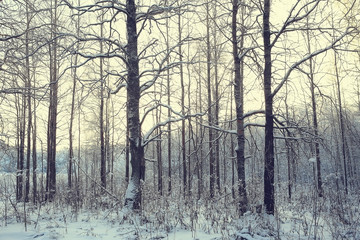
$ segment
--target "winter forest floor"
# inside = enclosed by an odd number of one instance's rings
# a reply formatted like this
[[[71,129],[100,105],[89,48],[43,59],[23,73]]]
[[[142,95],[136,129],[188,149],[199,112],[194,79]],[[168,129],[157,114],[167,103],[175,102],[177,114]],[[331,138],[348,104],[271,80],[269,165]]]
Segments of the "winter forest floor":
[[[160,197],[152,191],[144,189],[144,200],[142,213],[123,215],[121,199],[114,199],[103,195],[91,193],[87,196],[83,196],[81,201],[77,201],[70,197],[71,193],[58,194],[54,202],[34,205],[30,203],[16,202],[14,193],[1,183],[0,188],[0,240],[18,240],[27,239],[48,240],[52,239],[61,240],[85,240],[132,239],[177,239],[181,240],[192,239],[202,240],[207,239],[217,240],[224,239],[244,239],[248,240],[283,239],[360,239],[360,217],[359,196],[355,194],[349,194],[339,193],[327,188],[324,198],[318,198],[314,190],[299,187],[290,201],[284,195],[287,191],[278,191],[276,198],[277,207],[275,216],[270,216],[263,213],[256,213],[256,206],[239,218],[236,208],[236,201],[230,194],[219,196],[213,200],[184,199],[181,195],[174,193],[170,196]],[[120,192],[116,196],[123,196]]]

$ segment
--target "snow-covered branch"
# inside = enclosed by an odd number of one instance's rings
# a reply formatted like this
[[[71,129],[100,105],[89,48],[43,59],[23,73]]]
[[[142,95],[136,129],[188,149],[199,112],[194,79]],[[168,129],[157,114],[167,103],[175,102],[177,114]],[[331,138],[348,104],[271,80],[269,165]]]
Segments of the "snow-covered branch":
[[[221,132],[230,134],[237,135],[237,131],[232,129],[225,129],[221,128],[218,126],[212,126],[204,124],[199,124],[202,126],[206,128],[208,128]],[[256,127],[264,127],[266,126],[262,124],[252,123],[245,123],[244,125],[244,129],[247,129],[245,128],[253,126]]]
[[[265,111],[263,110],[256,110],[248,112],[244,114],[243,113],[242,119],[244,119],[257,114],[265,114]]]
[[[299,61],[294,63],[288,70],[282,80],[274,90],[272,94],[272,97],[274,97],[279,91],[286,82],[288,79],[293,70],[297,69],[301,64],[316,56],[329,50],[335,47],[343,38],[351,33],[355,32],[356,29],[352,28],[348,28],[344,33],[329,45],[326,47],[322,49],[316,51],[308,55]]]
[[[154,84],[160,76],[161,73],[167,70],[175,67],[183,63],[184,62],[175,62],[168,64],[166,64],[168,59],[169,58],[171,53],[172,53],[177,49],[179,45],[177,44],[176,44],[168,50],[166,50],[166,54],[158,64],[158,68],[156,69],[149,69],[142,72],[141,71],[140,78],[148,73],[150,73],[154,74],[153,78],[147,81],[141,85],[140,90],[141,93],[153,86]],[[188,41],[189,41],[189,39],[185,39],[179,44],[183,44],[183,42]]]
[[[0,94],[25,94],[26,89],[23,89],[17,88],[15,89],[4,89],[0,90]]]
[[[151,138],[150,137],[153,132],[160,127],[166,126],[167,124],[177,122],[191,118],[196,117],[204,116],[206,114],[204,113],[198,113],[194,114],[190,114],[182,115],[181,117],[177,118],[169,118],[166,120],[162,122],[160,122],[155,125],[144,135],[143,140],[142,146],[145,146],[152,141],[158,137],[159,136],[155,136]]]
[[[114,90],[110,91],[111,94],[115,94],[119,92],[122,88],[126,88],[127,87],[127,83],[123,83],[118,85],[117,86]]]
[[[236,135],[237,133],[237,131],[235,130],[229,130],[218,127],[220,126],[209,125],[203,124],[199,124],[202,126],[206,128],[212,129],[217,131],[225,133],[232,134]]]
[[[68,8],[76,10],[82,14],[89,12],[95,12],[106,9],[113,9],[123,13],[127,14],[126,7],[125,5],[116,0],[105,0],[97,1],[93,4],[84,5],[80,6],[75,6],[70,3],[66,0],[62,0],[60,4],[60,5],[64,5],[70,7]]]
[[[310,2],[301,7],[296,13],[295,16],[292,16],[293,13],[300,2],[301,1],[297,1],[293,7],[292,7],[288,16],[285,22],[279,32],[277,32],[274,39],[271,44],[271,46],[274,46],[277,41],[282,34],[286,31],[287,27],[295,23],[300,21],[305,18],[316,9],[321,0],[314,0]],[[310,9],[306,11],[307,7],[313,5]],[[302,11],[305,11],[305,13],[301,15],[300,15]]]
[[[160,106],[160,104],[156,104],[156,105],[146,110],[140,122],[140,125],[141,127],[146,118],[149,113],[156,109]]]

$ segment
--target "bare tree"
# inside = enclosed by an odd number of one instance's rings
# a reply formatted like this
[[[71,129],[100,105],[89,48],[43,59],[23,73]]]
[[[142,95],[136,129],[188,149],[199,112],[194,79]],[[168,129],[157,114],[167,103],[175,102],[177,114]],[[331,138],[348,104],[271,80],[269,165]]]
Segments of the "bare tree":
[[[32,93],[33,95],[33,107],[34,105],[33,112],[33,125],[32,130],[33,128],[32,135],[32,163],[33,167],[32,172],[33,194],[33,203],[36,204],[38,200],[37,179],[37,133],[37,129],[36,102],[36,74],[35,69],[33,75],[33,85],[34,89]],[[32,61],[34,65],[34,60]]]
[[[314,71],[313,69],[314,67],[313,58],[309,59],[309,72],[310,88],[311,92],[312,112],[312,120],[314,130],[315,144],[315,149],[316,169],[317,189],[319,198],[323,196],[322,180],[321,175],[320,153],[320,148],[318,138],[319,137],[318,130],[317,109],[315,93]],[[311,49],[310,36],[309,28],[306,32],[307,42],[307,46],[309,54],[311,53]],[[308,18],[307,20],[307,24],[309,27]]]
[[[265,126],[265,147],[264,154],[265,158],[264,171],[264,204],[265,204],[267,213],[274,214],[274,207],[275,203],[274,194],[274,147],[273,124],[273,102],[271,90],[272,66],[271,54],[271,50],[270,35],[271,35],[270,28],[270,0],[264,0],[263,19],[263,30],[264,52],[265,65],[264,70],[264,86],[265,108],[265,115],[266,119]]]
[[[127,57],[127,69],[128,73],[127,84],[127,113],[128,111],[127,121],[129,129],[129,137],[128,135],[130,149],[131,163],[132,170],[131,177],[127,190],[125,198],[125,207],[132,209],[140,209],[141,199],[141,182],[144,178],[145,170],[144,149],[142,145],[142,138],[140,130],[139,113],[140,88],[139,75],[138,43],[137,20],[136,5],[134,0],[126,0],[126,6],[127,18],[126,22],[127,36],[127,47],[126,51]]]
[[[172,177],[171,173],[172,169],[172,156],[171,146],[172,148],[171,141],[172,143],[171,138],[172,137],[171,130],[171,123],[169,123],[167,127],[167,131],[168,137],[167,139],[168,143],[167,147],[168,147],[167,155],[168,161],[168,191],[169,195],[171,193],[172,185]],[[166,71],[167,92],[167,103],[170,107],[171,106],[171,99],[170,70],[168,67]],[[166,54],[168,55],[170,54],[169,33],[169,27],[170,29],[169,22],[168,13],[166,13],[166,50]],[[170,120],[171,115],[171,111],[169,107],[167,112],[167,116]],[[166,62],[168,66],[170,62],[169,58],[167,58]],[[165,0],[165,5],[167,5],[169,1]]]
[[[216,168],[216,164],[214,155],[213,150],[213,130],[211,127],[213,125],[212,102],[211,79],[211,54],[212,48],[211,50],[210,33],[210,10],[209,1],[207,1],[206,4],[206,51],[207,73],[206,77],[207,81],[207,87],[208,119],[208,123],[210,127],[208,128],[208,139],[209,151],[210,181],[210,197],[212,198],[215,196],[216,172],[215,173]]]
[[[289,27],[306,19],[310,14],[314,13],[321,1],[310,1],[301,6],[300,7],[301,2],[296,2],[289,11],[289,15],[278,31],[272,32],[270,28],[270,7],[271,5],[269,0],[264,0],[262,9],[263,17],[263,24],[262,28],[264,49],[264,63],[265,65],[263,73],[265,108],[265,136],[264,165],[264,206],[265,204],[267,214],[274,214],[275,205],[274,184],[274,122],[273,105],[274,97],[288,80],[292,72],[297,69],[300,65],[316,56],[329,50],[340,44],[344,37],[355,31],[353,28],[348,28],[339,36],[331,41],[328,46],[314,51],[303,57],[298,61],[294,62],[287,70],[279,83],[275,87],[272,91],[272,66],[273,62],[272,57],[272,50],[275,45],[281,36],[286,32],[293,31],[289,29]],[[300,31],[303,29],[298,27],[296,31]],[[270,37],[274,34],[273,38]]]
[[[74,159],[73,138],[73,127],[75,111],[75,97],[76,91],[77,77],[78,79],[77,72],[77,68],[72,68],[72,78],[73,82],[72,89],[71,108],[70,113],[69,136],[69,152],[68,173],[68,188],[71,189],[73,184],[72,178],[73,172]],[[79,36],[80,28],[80,17],[78,14],[77,17],[75,24],[76,28],[76,35]],[[74,57],[74,61],[71,63],[76,66],[78,63],[78,57],[77,53]],[[76,47],[77,49],[79,45],[77,43]],[[79,3],[80,0],[78,0],[78,5]]]
[[[32,120],[31,97],[31,89],[30,68],[29,43],[29,39],[30,17],[30,8],[28,0],[26,3],[26,23],[25,46],[25,62],[26,80],[27,96],[27,111],[28,109],[27,116],[27,142],[26,165],[26,178],[25,193],[25,197],[24,201],[27,202],[29,201],[30,185],[30,177],[31,143],[31,134]]]
[[[100,164],[100,172],[101,186],[106,189],[106,152],[105,145],[104,118],[104,80],[105,82],[103,71],[104,71],[103,66],[103,58],[100,58],[100,69],[99,67],[100,75],[100,107],[99,111],[100,117],[99,116],[100,136],[100,157],[101,155]],[[100,36],[101,40],[104,36],[103,30],[103,24],[101,24],[100,25]],[[103,50],[103,42],[104,41],[100,40],[100,51],[102,54]],[[100,19],[101,23],[103,22],[103,12],[100,17]]]
[[[17,192],[16,197],[17,201],[18,201],[22,200],[23,196],[24,176],[23,177],[24,165],[24,161],[25,129],[25,97],[23,94],[22,97],[17,99],[16,103],[17,107],[17,114],[18,118],[17,123],[18,132],[17,141],[18,148],[17,169]]]
[[[235,106],[236,112],[237,132],[236,136],[237,140],[236,156],[237,162],[238,186],[239,196],[239,205],[240,215],[246,212],[248,208],[248,203],[246,190],[245,167],[245,138],[244,131],[245,133],[244,122],[244,61],[243,59],[245,55],[246,51],[244,48],[244,38],[245,30],[242,26],[240,33],[240,40],[237,35],[238,28],[237,25],[237,19],[239,8],[240,6],[241,13],[240,17],[242,25],[244,25],[244,16],[245,12],[244,6],[241,6],[238,1],[234,0],[232,3],[232,38],[234,65],[234,88]]]
[[[58,95],[58,70],[57,47],[57,40],[56,36],[57,28],[57,10],[58,4],[57,0],[53,0],[55,1],[51,1],[51,7],[50,11],[51,19],[51,35],[52,42],[49,47],[50,59],[50,81],[49,85],[50,89],[50,99],[48,120],[47,153],[47,172],[46,189],[47,195],[46,199],[50,201],[54,199],[56,191],[56,148],[57,117]]]
[[[185,115],[185,93],[184,76],[183,63],[182,65],[183,59],[183,53],[181,41],[182,41],[182,30],[183,32],[181,19],[182,19],[180,8],[179,7],[178,20],[178,28],[179,42],[178,49],[179,53],[179,58],[180,66],[179,64],[180,72],[181,96],[181,106],[182,114]],[[188,187],[187,172],[186,151],[186,144],[185,139],[186,135],[185,128],[185,120],[184,118],[181,122],[181,141],[182,151],[181,149],[182,155],[182,173],[183,187],[184,195],[185,197],[186,193]]]
[[[338,64],[337,53],[338,52],[334,51],[334,61],[335,69],[336,81],[338,104],[339,110],[338,108],[339,114],[339,126],[341,137],[341,148],[343,164],[343,168],[344,174],[343,173],[344,179],[345,189],[345,193],[348,194],[348,173],[347,168],[348,168],[346,152],[346,143],[345,130],[344,117],[342,104],[341,91],[341,87],[339,73]]]

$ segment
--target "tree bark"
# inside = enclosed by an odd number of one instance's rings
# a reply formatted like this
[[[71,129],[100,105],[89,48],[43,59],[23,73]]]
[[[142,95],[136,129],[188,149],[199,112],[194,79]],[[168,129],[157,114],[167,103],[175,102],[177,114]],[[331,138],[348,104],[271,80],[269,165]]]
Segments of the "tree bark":
[[[106,157],[104,133],[104,86],[103,65],[103,58],[100,58],[100,70],[99,68],[100,74],[100,107],[99,112],[100,116],[99,120],[100,130],[100,153],[101,157],[100,164],[100,174],[101,186],[106,189]],[[100,25],[101,38],[103,38],[103,24]],[[103,44],[101,40],[100,43],[100,52],[103,53]],[[103,14],[101,18],[103,22]]]
[[[72,98],[70,116],[69,136],[69,151],[68,170],[68,188],[71,189],[72,189],[72,182],[73,162],[74,155],[73,148],[73,122],[74,118],[75,100],[76,80],[76,69],[75,67],[73,74],[73,79]],[[75,61],[75,66],[76,64],[76,59]],[[76,55],[75,58],[77,58]]]
[[[28,112],[27,115],[28,119],[27,124],[27,142],[26,163],[26,176],[25,193],[25,197],[24,201],[29,203],[30,183],[30,173],[31,151],[31,135],[32,119],[31,98],[31,89],[30,68],[29,43],[29,35],[30,21],[29,4],[30,3],[26,2],[26,25],[25,44],[25,48],[26,48],[25,52],[26,56],[25,61],[26,75],[27,95],[27,108]]]
[[[245,151],[245,137],[244,132],[243,111],[243,107],[244,103],[243,96],[244,92],[243,88],[243,60],[239,56],[239,55],[243,49],[244,41],[244,32],[242,29],[240,40],[240,46],[238,46],[237,29],[237,22],[236,22],[239,5],[238,1],[234,0],[233,2],[232,17],[232,41],[233,47],[234,69],[235,73],[234,78],[234,92],[236,112],[237,126],[237,146],[236,150],[237,166],[238,180],[239,202],[239,210],[241,215],[247,211],[248,207],[248,203],[246,189],[245,166],[245,159],[244,155]],[[242,10],[242,20],[244,13]]]
[[[204,132],[202,127],[203,123],[203,118],[200,118],[199,123],[200,121],[200,127],[197,123],[196,135],[197,133],[197,143],[199,146],[200,156],[198,157],[197,166],[198,183],[197,188],[198,186],[197,198],[200,199],[203,191],[203,185],[204,187],[203,180],[203,138]],[[203,108],[202,107],[202,92],[201,81],[202,77],[200,69],[201,69],[201,60],[200,51],[199,49],[198,56],[198,81],[197,83],[198,95],[196,99],[196,109],[199,109],[199,112],[202,112]]]
[[[168,161],[168,194],[171,194],[172,184],[172,178],[171,173],[172,167],[171,146],[171,123],[169,123],[167,127],[168,141],[168,149],[167,153]],[[167,103],[169,107],[171,105],[171,97],[170,76],[170,71],[168,67],[166,71],[167,89]],[[169,56],[170,49],[169,44],[169,20],[167,15],[166,22],[166,47],[167,55]],[[171,112],[170,108],[168,108],[167,116],[169,120],[171,116]],[[167,66],[170,63],[169,58],[167,58]],[[166,0],[164,5],[168,4],[167,0]]]
[[[77,73],[77,69],[75,66],[72,71],[73,82],[72,91],[72,95],[71,106],[70,115],[69,136],[69,151],[68,172],[68,188],[71,189],[73,184],[72,178],[73,168],[74,163],[73,162],[74,158],[73,141],[73,126],[75,111],[75,95],[76,91]],[[80,33],[80,16],[78,15],[76,23],[76,36],[78,37]],[[77,66],[78,62],[78,56],[76,53],[74,57],[74,61],[73,65]],[[76,48],[77,50],[79,46],[77,43]],[[80,5],[80,0],[78,0],[78,5]]]
[[[231,159],[231,186],[232,198],[235,199],[235,155],[234,157],[235,149],[234,144],[234,139],[232,135],[230,135],[230,141]],[[231,89],[230,100],[230,119],[233,119],[233,96],[232,92],[236,90]],[[231,121],[229,124],[230,125],[230,129],[233,129],[233,125]],[[237,12],[237,10],[235,9],[236,11],[234,12]],[[237,15],[236,13],[235,16]],[[235,19],[236,21],[236,16]],[[235,68],[234,69],[235,71]]]
[[[207,84],[208,116],[208,122],[209,126],[213,126],[212,125],[212,118],[213,118],[212,114],[211,83],[211,56],[210,35],[209,7],[209,3],[207,0],[206,7],[206,26],[207,30],[206,34],[207,54]],[[210,169],[210,196],[212,199],[215,195],[215,191],[216,177],[215,173],[216,165],[215,158],[213,152],[213,132],[211,127],[208,130],[209,151],[209,155],[210,163],[209,161]]]
[[[348,183],[346,153],[346,147],[345,130],[344,119],[342,105],[341,93],[341,89],[337,60],[337,54],[335,50],[334,52],[334,59],[335,69],[336,79],[338,100],[339,110],[339,119],[340,125],[341,141],[342,157],[343,163],[344,179],[345,189],[345,193],[348,194]]]
[[[321,197],[323,196],[322,180],[321,173],[321,169],[320,150],[320,146],[318,140],[318,126],[317,113],[317,109],[315,91],[314,75],[313,64],[313,60],[311,57],[309,60],[309,65],[310,71],[309,75],[310,83],[311,96],[312,106],[312,116],[315,140],[315,145],[314,143],[315,148],[316,170],[316,181],[318,196]],[[309,30],[306,31],[307,37],[307,42],[308,52],[311,53],[310,35]],[[308,21],[308,17],[307,20],[307,25],[309,25]]]
[[[285,140],[286,153],[287,161],[287,170],[288,184],[287,182],[288,188],[288,199],[291,200],[292,196],[292,189],[293,183],[292,174],[292,170],[294,167],[293,161],[294,161],[293,147],[292,140],[290,139],[292,135],[289,130],[283,135],[287,137]],[[289,122],[290,117],[289,112],[288,97],[289,93],[288,88],[288,82],[286,82],[285,85],[286,90],[284,99],[286,118],[286,123],[288,127],[290,124],[290,120]],[[286,68],[287,58],[286,47],[288,46],[285,46],[285,70]]]
[[[34,80],[33,84],[34,88],[33,93],[33,103],[34,107],[33,112],[33,127],[32,146],[32,160],[33,168],[32,172],[33,188],[33,203],[36,204],[38,200],[37,187],[37,138],[36,140],[37,132],[36,113],[36,100],[35,96],[36,92],[36,83],[35,70],[34,73]]]
[[[130,151],[129,134],[129,126],[127,123],[126,136],[126,141],[125,158],[125,180],[128,184],[129,183],[130,177]],[[126,112],[126,117],[128,120],[128,112]],[[128,102],[125,104],[128,105]],[[128,110],[128,107],[127,108]]]
[[[219,121],[219,111],[220,105],[219,100],[220,102],[219,95],[219,84],[218,67],[219,53],[220,53],[218,45],[217,30],[215,27],[213,31],[214,57],[214,87],[213,92],[214,96],[213,98],[215,102],[214,105],[213,124],[218,127]],[[219,138],[219,134],[218,132],[214,132],[214,148],[215,152],[214,156],[215,160],[214,159],[216,166],[215,170],[216,178],[216,187],[217,191],[220,191],[220,153]],[[216,2],[214,5],[213,16],[213,20],[216,27],[217,12],[216,4]]]
[[[275,202],[274,195],[274,154],[273,111],[273,99],[271,90],[272,66],[271,53],[272,47],[270,43],[270,24],[269,20],[270,16],[270,0],[264,0],[263,19],[263,33],[264,51],[264,55],[265,65],[263,74],[264,87],[265,111],[265,140],[264,163],[264,203],[267,213],[273,215],[274,213]]]
[[[72,187],[72,174],[73,168],[72,170],[73,162],[73,155],[74,157],[73,148],[73,133],[72,135],[73,129],[74,110],[75,93],[76,85],[76,77],[74,72],[73,81],[72,98],[70,114],[69,136],[69,151],[68,170],[68,189],[71,189]]]
[[[23,175],[24,167],[24,161],[25,129],[25,112],[26,110],[25,105],[26,101],[24,95],[21,95],[21,101],[19,97],[17,110],[18,122],[17,126],[18,126],[18,150],[17,171],[17,190],[16,199],[17,201],[21,201],[23,197],[23,191],[24,179]]]
[[[111,101],[112,107],[111,106],[112,112],[112,128],[111,151],[111,191],[113,191],[114,187],[114,169],[115,151],[115,122],[114,105],[114,101]]]
[[[159,141],[156,142],[156,151],[157,161],[158,179],[158,192],[161,194],[159,195],[163,195],[163,173],[162,158],[162,154],[161,135],[161,129],[159,128],[155,131],[158,133],[156,133],[159,137]],[[160,122],[161,110],[160,111],[158,107],[156,110],[156,121],[159,122]]]
[[[136,8],[134,0],[127,0],[126,3],[127,19],[126,23],[127,35],[127,66],[128,76],[127,99],[127,110],[128,114],[127,121],[129,129],[129,150],[131,166],[132,167],[131,178],[127,188],[124,207],[133,210],[140,210],[141,206],[141,199],[142,195],[141,190],[141,180],[144,180],[145,174],[144,147],[143,149],[140,130],[139,113],[140,88],[139,84],[139,70],[138,47],[137,43],[138,41],[138,37],[136,23]]]
[[[47,162],[48,166],[47,171],[47,178],[46,191],[47,193],[46,200],[51,201],[54,199],[56,192],[56,141],[57,119],[58,91],[57,58],[57,41],[56,37],[57,25],[57,0],[55,0],[51,10],[51,35],[52,43],[50,46],[50,85],[49,83],[50,91],[49,119],[48,126],[48,137]]]
[[[181,109],[182,115],[185,115],[185,93],[184,78],[183,67],[182,60],[183,62],[182,43],[181,45],[182,37],[181,19],[181,15],[179,12],[178,17],[178,24],[179,44],[178,50],[179,52],[180,72],[181,95]],[[188,185],[187,178],[187,170],[186,155],[186,151],[185,134],[186,136],[185,127],[185,120],[184,118],[181,122],[181,129],[182,157],[182,167],[183,173],[182,171],[184,197],[186,194]]]

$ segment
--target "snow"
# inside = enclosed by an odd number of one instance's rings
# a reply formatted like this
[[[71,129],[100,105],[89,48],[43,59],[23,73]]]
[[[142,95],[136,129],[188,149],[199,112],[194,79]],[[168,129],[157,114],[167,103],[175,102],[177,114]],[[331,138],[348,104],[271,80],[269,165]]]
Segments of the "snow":
[[[29,239],[46,240],[89,240],[138,239],[197,239],[201,240],[210,239],[221,239],[221,234],[208,234],[202,231],[197,232],[181,229],[176,229],[167,233],[166,232],[151,230],[151,227],[146,225],[140,225],[137,221],[133,224],[111,221],[95,215],[89,217],[89,213],[83,213],[78,217],[78,221],[74,220],[66,223],[56,217],[50,220],[40,220],[35,228],[34,224],[29,225],[26,232],[23,223],[12,223],[5,226],[0,226],[0,240],[25,240]]]
[[[105,220],[93,220],[90,222],[84,221],[76,222],[72,222],[69,224],[49,222],[40,222],[40,226],[35,229],[33,224],[28,227],[28,231],[25,231],[23,224],[18,223],[10,225],[6,227],[0,228],[0,239],[5,240],[35,239],[42,240],[58,239],[59,240],[70,240],[74,239],[78,240],[105,239],[103,240],[112,239],[117,239],[125,233],[125,231],[121,231],[121,228],[117,228],[110,224]]]
[[[178,240],[218,240],[225,239],[234,240],[238,239],[253,240],[297,239],[301,240],[310,239],[349,239],[360,239],[360,232],[358,198],[349,196],[339,212],[338,206],[334,205],[333,196],[328,194],[328,198],[316,198],[317,192],[298,188],[299,193],[294,195],[291,202],[279,200],[275,216],[249,211],[241,217],[237,216],[235,205],[219,200],[211,203],[204,200],[185,200],[177,195],[153,199],[149,198],[150,190],[144,189],[148,197],[141,213],[127,212],[124,219],[124,210],[120,203],[108,197],[87,197],[87,203],[81,208],[73,208],[63,199],[57,199],[56,202],[34,206],[30,203],[26,204],[27,222],[27,229],[25,231],[23,202],[16,203],[13,193],[0,194],[0,240],[108,240],[133,240],[138,239],[153,240],[157,239]],[[126,194],[133,194],[134,186],[130,183]],[[16,205],[16,212],[9,200]]]
[[[53,206],[46,206],[41,208],[41,214],[37,215],[37,209],[28,215],[27,232],[23,223],[18,223],[13,219],[7,220],[7,225],[0,214],[0,240],[28,240],[32,239],[41,240],[111,240],[115,239],[119,240],[146,239],[153,240],[157,239],[178,240],[196,239],[199,240],[215,240],[226,239],[233,240],[237,239],[256,240],[266,240],[275,239],[278,233],[281,239],[308,239],[316,230],[318,239],[332,239],[331,230],[325,227],[327,221],[322,217],[318,217],[317,222],[317,227],[314,227],[314,216],[308,211],[302,212],[301,216],[289,210],[282,210],[278,216],[271,216],[264,214],[256,214],[250,213],[240,219],[230,222],[219,228],[201,218],[194,228],[190,228],[179,225],[166,229],[146,219],[139,215],[129,215],[127,222],[120,219],[121,211],[114,209],[103,209],[83,210],[77,214],[69,209],[56,209],[56,214]],[[343,236],[348,235],[351,237],[357,236],[356,233],[351,236],[349,231],[344,231]]]
[[[207,239],[212,239],[221,238],[221,234],[212,234],[210,235],[203,232],[194,232],[196,233],[186,230],[181,229],[172,232],[168,235],[168,239]]]
[[[125,199],[134,199],[135,197],[135,196],[137,189],[136,190],[134,180],[135,179],[131,178],[128,184],[125,196]]]

